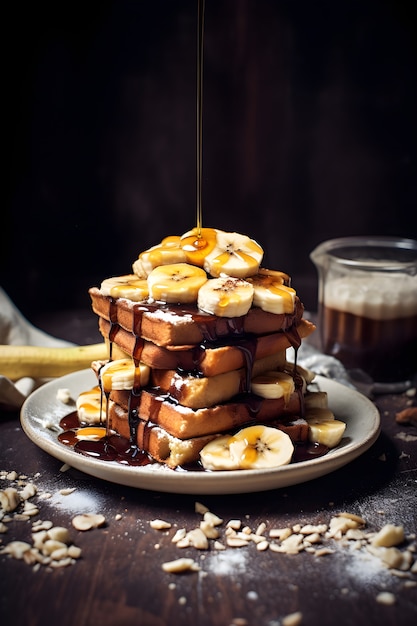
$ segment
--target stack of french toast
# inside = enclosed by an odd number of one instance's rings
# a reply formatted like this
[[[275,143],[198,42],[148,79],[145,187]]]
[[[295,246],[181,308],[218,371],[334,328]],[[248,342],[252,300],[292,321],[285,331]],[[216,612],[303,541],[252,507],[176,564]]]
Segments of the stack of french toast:
[[[260,245],[248,236],[212,228],[195,228],[183,235],[168,237],[159,244],[141,253],[134,262],[130,274],[108,278],[89,290],[93,310],[99,318],[99,329],[108,344],[109,359],[92,363],[100,391],[105,397],[107,432],[118,433],[155,461],[173,467],[189,467],[196,464],[207,470],[243,469],[280,466],[291,462],[295,447],[303,442],[314,441],[333,447],[340,442],[346,424],[336,420],[328,407],[326,393],[309,389],[315,374],[287,360],[287,350],[293,347],[296,352],[302,341],[314,331],[314,325],[303,317],[304,308],[286,273],[262,268],[263,251]],[[81,398],[77,405],[81,422],[83,415]]]

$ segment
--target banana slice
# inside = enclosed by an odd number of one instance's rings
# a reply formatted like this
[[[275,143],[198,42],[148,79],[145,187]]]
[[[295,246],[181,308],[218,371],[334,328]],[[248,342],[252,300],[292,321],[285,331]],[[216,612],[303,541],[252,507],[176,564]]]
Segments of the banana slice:
[[[329,408],[309,407],[306,413],[306,419],[309,426],[309,438],[311,442],[323,444],[330,448],[334,448],[340,443],[346,428],[346,423],[339,420],[335,419],[333,412]]]
[[[229,444],[231,440],[231,435],[226,435],[215,438],[206,444],[200,452],[200,459],[203,466],[206,470],[235,470],[239,469],[237,460],[230,455],[230,449]]]
[[[233,436],[223,436],[209,442],[200,452],[201,461],[205,469],[217,470],[256,469],[278,467],[290,463],[295,448],[289,436],[281,430],[261,425],[254,425],[241,430]]]
[[[188,303],[197,302],[198,293],[200,289],[208,279],[205,271],[201,268],[185,263],[176,263],[174,264],[160,266],[152,270],[147,279],[150,296],[155,300],[170,303]]]
[[[79,421],[89,425],[102,423],[101,422],[106,414],[106,397],[102,394],[99,386],[96,386],[91,389],[79,394],[76,400],[76,408],[78,413]]]
[[[276,467],[289,464],[292,458],[294,447],[290,437],[285,433],[278,429],[261,425],[254,425],[243,429],[233,436],[229,444],[230,451],[230,455],[238,461],[239,468],[244,469],[254,469]]]
[[[168,236],[162,240],[160,244],[156,245],[141,253],[133,265],[133,270],[138,276],[146,278],[154,268],[164,265],[169,265],[177,263],[183,263],[187,262],[187,256],[181,245],[181,238],[178,236]]]
[[[239,317],[245,315],[249,310],[252,304],[253,296],[253,288],[251,284],[243,279],[227,277],[210,279],[199,289],[197,303],[199,309],[206,312],[222,317]]]
[[[286,403],[288,403],[290,396],[295,390],[295,386],[293,377],[286,373],[279,371],[267,371],[260,375],[253,378],[251,382],[251,391],[255,394],[267,399],[275,399],[284,397]]]
[[[256,275],[247,279],[254,285],[254,306],[258,307],[267,312],[278,314],[289,314],[293,312],[295,303],[296,291],[289,286],[289,276],[283,273],[271,270],[261,269]]]
[[[328,407],[328,397],[327,392],[319,391],[308,391],[304,396],[304,400],[305,408],[307,412],[314,408],[320,408],[320,409]]]
[[[307,409],[305,417],[307,421],[316,423],[334,420],[335,417],[332,411],[327,407],[320,407],[314,406]]]
[[[104,437],[107,433],[107,429],[104,427],[95,427],[90,426],[88,427],[83,427],[76,430],[76,436],[77,440],[82,441],[82,440],[89,441],[98,441]]]
[[[145,301],[149,294],[147,280],[139,279],[136,274],[129,274],[116,277],[108,278],[102,281],[100,289],[102,294],[106,296],[110,296],[116,298],[126,298],[136,302]]]
[[[129,358],[110,361],[103,366],[99,370],[102,389],[104,393],[108,393],[112,390],[129,390],[135,387],[143,387],[149,383],[150,368],[142,362],[136,367],[134,361]]]
[[[218,230],[216,233],[216,240],[215,245],[211,251],[205,256],[203,268],[213,277],[219,277],[222,273],[232,277],[245,278],[257,274],[263,257],[263,250],[257,242],[245,235],[234,233],[230,233]]]
[[[315,422],[316,421],[307,420],[309,425],[309,438],[311,442],[324,444],[329,448],[333,448],[339,445],[346,428],[346,424],[338,420],[334,419],[332,420],[322,420]]]
[[[213,228],[194,228],[181,236],[181,247],[186,257],[186,261],[194,265],[202,267],[207,256],[215,247],[217,242],[217,236],[218,230]]]

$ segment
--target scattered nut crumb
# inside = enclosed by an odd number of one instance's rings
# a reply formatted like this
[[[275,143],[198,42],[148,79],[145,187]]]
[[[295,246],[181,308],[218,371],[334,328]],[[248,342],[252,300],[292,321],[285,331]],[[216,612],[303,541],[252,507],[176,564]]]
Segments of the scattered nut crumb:
[[[72,401],[71,394],[70,390],[66,388],[61,388],[57,390],[57,392],[56,396],[57,400],[65,404],[69,404]]]
[[[104,525],[106,521],[104,516],[100,514],[82,514],[75,516],[72,520],[72,524],[76,530],[85,531],[102,526]]]
[[[412,435],[404,432],[400,432],[395,435],[396,438],[401,440],[405,442],[412,442],[417,441],[417,435]]]
[[[199,502],[195,502],[195,512],[198,513],[203,514],[203,515],[209,511],[208,507],[207,507],[203,504]]]
[[[76,491],[76,488],[63,488],[59,490],[59,493],[64,496],[69,495]]]
[[[394,594],[390,592],[384,591],[379,593],[378,593],[376,597],[376,601],[381,604],[388,605],[392,605],[396,603],[396,598]]]
[[[189,558],[182,558],[167,562],[162,564],[162,568],[165,572],[172,573],[180,573],[188,571],[200,571],[200,567],[193,559]]]
[[[171,523],[168,522],[161,519],[155,519],[150,521],[150,527],[157,530],[165,530],[171,528]]]

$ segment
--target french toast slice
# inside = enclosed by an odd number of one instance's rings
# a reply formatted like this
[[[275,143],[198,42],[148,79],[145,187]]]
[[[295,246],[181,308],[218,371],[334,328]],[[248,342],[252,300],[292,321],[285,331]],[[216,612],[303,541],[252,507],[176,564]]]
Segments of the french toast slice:
[[[140,419],[135,427],[136,443],[139,449],[147,453],[155,460],[172,468],[197,462],[199,459],[199,455],[204,446],[215,438],[221,436],[224,432],[216,432],[208,434],[199,434],[185,438],[180,438],[170,433],[162,425]],[[290,415],[282,417],[278,420],[271,420],[268,424],[286,432],[294,443],[306,442],[308,438],[308,426],[305,420]],[[127,409],[120,406],[114,402],[109,403],[109,420],[110,428],[129,440],[131,435]]]
[[[228,343],[210,348],[210,344],[197,346],[183,345],[170,346],[162,347],[136,336],[123,328],[100,317],[99,322],[99,329],[105,340],[115,344],[124,352],[136,360],[140,360],[151,368],[167,370],[181,370],[208,377],[238,369],[247,366],[248,359],[255,360],[270,356],[291,347],[295,332],[297,342],[311,334],[315,328],[314,324],[303,318],[297,327],[292,329],[288,332],[281,331],[265,335],[255,336],[242,335],[230,338]]]
[[[196,305],[178,305],[158,303],[135,302],[126,298],[115,298],[103,295],[98,287],[94,287],[89,290],[92,303],[92,309],[98,316],[120,327],[157,345],[166,346],[198,345],[209,335],[213,338],[225,338],[232,335],[245,333],[259,335],[288,330],[295,325],[299,324],[303,314],[303,306],[297,296],[295,299],[294,313],[289,314],[275,314],[267,312],[258,307],[252,307],[245,316],[238,318],[226,318],[213,315],[198,310]]]
[[[288,416],[300,416],[301,411],[300,396],[296,391],[287,398],[266,399],[250,394],[243,394],[234,398],[228,402],[198,409],[192,409],[171,401],[167,396],[154,389],[143,389],[138,397],[137,413],[140,419],[161,426],[172,435],[181,439],[186,439],[197,436],[229,431],[254,421],[265,423]],[[122,407],[125,411],[129,411],[129,392],[119,391],[112,391],[109,399]]]

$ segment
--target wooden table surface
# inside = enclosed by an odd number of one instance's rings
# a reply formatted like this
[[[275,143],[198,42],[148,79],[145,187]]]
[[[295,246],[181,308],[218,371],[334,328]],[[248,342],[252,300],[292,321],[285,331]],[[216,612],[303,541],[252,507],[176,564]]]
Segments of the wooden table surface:
[[[221,542],[225,543],[227,520],[237,519],[254,530],[264,521],[268,529],[310,524],[328,524],[337,513],[348,512],[365,518],[368,531],[377,531],[386,524],[402,525],[408,539],[399,550],[415,546],[417,498],[417,427],[396,424],[395,413],[417,401],[410,394],[380,396],[374,399],[381,415],[382,431],[376,443],[360,457],[343,468],[316,480],[286,488],[252,494],[209,496],[164,494],[111,484],[70,469],[62,471],[62,463],[38,448],[21,430],[18,412],[2,412],[0,418],[0,490],[15,484],[5,473],[15,471],[37,486],[38,492],[31,500],[39,507],[39,514],[28,520],[11,519],[6,525],[9,530],[0,536],[3,546],[14,540],[31,541],[31,526],[37,519],[70,529],[72,541],[82,549],[81,558],[68,567],[52,570],[46,566],[36,568],[5,554],[0,555],[0,624],[44,626],[51,624],[86,626],[163,626],[167,625],[220,626],[275,626],[287,624],[320,625],[409,625],[417,623],[417,573],[394,574],[364,548],[354,549],[355,541],[325,540],[323,544],[333,549],[331,553],[321,556],[305,551],[293,554],[257,550],[255,543],[218,550],[211,539],[209,549],[178,548],[171,540],[176,530],[183,528],[190,530],[198,526],[202,516],[194,508],[198,501],[225,521],[219,528]],[[94,315],[75,312],[34,320],[42,327],[55,335],[82,343],[97,339]],[[71,523],[75,515],[86,512],[104,514],[106,521],[104,526],[87,531],[76,530]],[[199,571],[177,574],[164,572],[161,564],[182,557],[192,558],[200,567]],[[151,528],[150,521],[160,518],[171,523],[171,528],[163,531]],[[377,597],[382,592],[389,592],[394,604],[381,603]],[[74,489],[68,496],[61,490]]]

